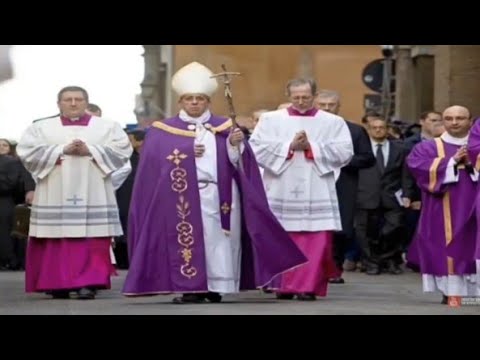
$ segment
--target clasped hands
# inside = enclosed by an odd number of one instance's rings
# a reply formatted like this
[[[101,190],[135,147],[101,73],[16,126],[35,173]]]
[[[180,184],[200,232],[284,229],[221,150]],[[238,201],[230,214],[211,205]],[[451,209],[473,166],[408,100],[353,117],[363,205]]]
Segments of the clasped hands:
[[[308,138],[306,132],[302,130],[296,134],[290,146],[290,151],[303,151],[308,150],[310,146]]]
[[[77,156],[89,156],[91,155],[89,150],[87,146],[83,141],[76,139],[70,144],[64,147],[63,153],[66,155]]]
[[[453,157],[454,160],[457,165],[460,164],[468,165],[470,164],[470,160],[469,160],[466,146],[462,146],[455,154]]]

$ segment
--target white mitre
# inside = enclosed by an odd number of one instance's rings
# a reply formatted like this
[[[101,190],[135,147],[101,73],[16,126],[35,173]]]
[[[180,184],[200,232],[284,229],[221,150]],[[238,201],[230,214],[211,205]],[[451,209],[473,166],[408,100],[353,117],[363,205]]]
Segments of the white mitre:
[[[214,75],[212,71],[203,65],[197,62],[192,62],[176,72],[172,79],[172,89],[181,97],[187,94],[203,94],[210,97],[214,94],[218,87],[217,79],[210,77]]]

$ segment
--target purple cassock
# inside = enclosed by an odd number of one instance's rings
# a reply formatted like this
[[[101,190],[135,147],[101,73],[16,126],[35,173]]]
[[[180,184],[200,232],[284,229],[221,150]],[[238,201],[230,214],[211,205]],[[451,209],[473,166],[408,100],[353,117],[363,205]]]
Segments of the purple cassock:
[[[474,123],[471,129],[468,140],[467,149],[469,158],[474,167],[478,171],[480,171],[480,118],[477,118]],[[475,200],[475,208],[477,223],[480,224],[480,189],[477,185],[477,194]],[[480,261],[480,233],[477,231],[477,236],[475,254],[475,259]],[[470,198],[470,203],[472,200]]]
[[[476,274],[474,254],[477,225],[475,214],[475,202],[477,183],[472,178],[473,170],[470,166],[460,165],[453,172],[458,175],[458,182],[443,184],[447,174],[448,163],[459,149],[460,145],[450,144],[439,138],[422,142],[415,146],[407,159],[407,165],[422,191],[422,209],[416,234],[409,250],[408,261],[419,265],[422,273],[438,276]]]
[[[177,116],[161,123],[157,123],[148,130],[141,154],[132,196],[128,232],[128,243],[130,266],[123,290],[125,296],[133,296],[174,293],[208,292],[205,247],[203,235],[200,200],[194,151],[195,131],[191,131],[188,124]],[[242,251],[240,285],[241,291],[263,287],[278,275],[306,262],[306,258],[290,238],[270,210],[258,166],[253,153],[247,142],[242,156],[243,171],[237,170],[231,163],[228,156],[226,141],[231,129],[231,120],[213,116],[203,125],[216,135],[218,184],[222,227],[224,231],[230,231],[230,206],[232,202],[232,180],[236,181],[240,194],[242,213]]]

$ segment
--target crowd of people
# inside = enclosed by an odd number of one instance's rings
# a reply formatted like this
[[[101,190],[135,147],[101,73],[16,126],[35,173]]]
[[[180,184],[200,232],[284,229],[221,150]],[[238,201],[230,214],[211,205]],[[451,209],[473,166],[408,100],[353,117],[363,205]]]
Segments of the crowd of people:
[[[478,172],[480,164],[480,128],[466,107],[456,106],[421,114],[418,124],[406,126],[368,111],[359,123],[341,117],[341,98],[336,91],[318,89],[314,79],[293,79],[286,85],[287,102],[274,109],[261,109],[248,116],[238,116],[237,121],[213,113],[209,100],[219,87],[209,68],[195,62],[180,69],[172,78],[172,88],[178,96],[180,110],[174,117],[153,123],[148,129],[127,132],[116,122],[103,118],[100,107],[90,102],[86,89],[74,86],[62,89],[58,95],[59,115],[33,122],[21,137],[14,154],[10,143],[0,139],[0,264],[3,269],[26,268],[26,292],[46,293],[54,298],[65,299],[76,293],[79,299],[94,299],[100,290],[111,289],[110,280],[118,268],[128,270],[122,292],[127,297],[177,293],[174,303],[221,302],[223,295],[258,289],[284,300],[312,301],[327,296],[329,284],[344,284],[343,271],[361,271],[372,277],[384,273],[400,276],[405,270],[421,272],[424,291],[440,291],[444,304],[450,296],[479,296],[477,269],[480,259],[477,223]],[[25,262],[15,247],[16,241],[13,237],[15,204],[27,204],[31,209]]]

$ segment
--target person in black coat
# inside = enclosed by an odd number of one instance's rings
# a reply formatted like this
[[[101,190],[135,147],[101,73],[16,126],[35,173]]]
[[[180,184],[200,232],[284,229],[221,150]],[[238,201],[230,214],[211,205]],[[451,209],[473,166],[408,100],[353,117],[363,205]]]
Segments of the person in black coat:
[[[0,139],[0,270],[14,270],[22,267],[22,257],[24,257],[24,252],[17,248],[17,244],[12,237],[12,233],[14,221],[14,213],[16,205],[27,201],[31,202],[33,198],[33,191],[35,187],[35,183],[20,161],[14,156],[11,143],[5,139]]]
[[[372,167],[375,163],[375,158],[371,146],[369,137],[365,129],[361,126],[349,121],[345,121],[351,134],[354,150],[354,155],[348,165],[341,170],[336,183],[337,194],[339,203],[339,208],[343,231],[335,233],[333,246],[334,258],[338,272],[335,278],[330,279],[330,283],[345,283],[342,277],[343,265],[347,249],[352,246],[355,240],[354,219],[358,187],[359,169]],[[340,108],[340,97],[338,92],[323,90],[319,92],[315,101],[317,108],[338,115]]]
[[[131,199],[137,169],[139,161],[141,148],[145,135],[145,130],[133,130],[127,131],[134,150],[130,159],[130,164],[132,169],[129,175],[116,192],[116,197],[119,210],[120,221],[121,223],[124,235],[115,238],[115,245],[114,252],[118,268],[121,269],[128,269],[129,267],[127,246],[128,224],[128,218]]]
[[[402,182],[402,174],[404,170],[405,151],[402,143],[387,139],[387,123],[381,118],[370,122],[368,126],[371,146],[376,158],[376,164],[372,167],[359,170],[359,177],[356,214],[355,216],[356,234],[362,249],[367,274],[376,275],[385,270],[393,274],[400,274],[404,271],[399,266],[402,262],[402,244],[404,237],[404,205],[401,198]]]

